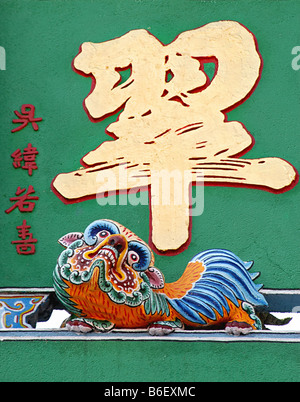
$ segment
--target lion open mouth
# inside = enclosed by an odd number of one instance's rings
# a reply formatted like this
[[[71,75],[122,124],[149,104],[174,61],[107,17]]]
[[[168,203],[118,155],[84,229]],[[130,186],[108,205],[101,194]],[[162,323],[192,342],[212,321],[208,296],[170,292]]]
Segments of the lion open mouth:
[[[127,264],[128,252],[128,244],[126,238],[123,236],[118,234],[108,236],[105,240],[95,246],[89,246],[80,248],[75,250],[75,254],[71,261],[73,266],[80,272],[84,271],[89,272],[92,266],[93,261],[100,259],[104,261],[105,265],[105,275],[107,281],[111,282],[116,291],[123,291],[129,294],[138,289],[141,281],[134,269],[133,269]]]
[[[113,266],[116,265],[117,262],[119,257],[119,252],[112,246],[107,246],[109,245],[105,246],[99,251],[98,256],[100,256],[109,261]]]
[[[114,246],[106,245],[97,253],[97,259],[99,257],[105,261],[106,265],[106,279],[110,281],[115,289],[118,291],[124,291],[129,294],[130,294],[139,287],[139,281],[137,278],[138,274],[126,264],[127,248],[120,253]]]

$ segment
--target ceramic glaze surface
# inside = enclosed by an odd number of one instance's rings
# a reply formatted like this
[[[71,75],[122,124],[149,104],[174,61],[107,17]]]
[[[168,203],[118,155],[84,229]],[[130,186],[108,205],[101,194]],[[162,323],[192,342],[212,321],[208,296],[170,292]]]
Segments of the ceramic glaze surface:
[[[151,335],[167,334],[178,328],[225,327],[226,331],[233,334],[247,333],[253,329],[261,329],[261,323],[252,306],[262,306],[267,305],[265,298],[259,291],[262,285],[255,285],[253,281],[259,273],[248,274],[253,262],[245,262],[228,250],[214,249],[197,254],[188,264],[181,278],[172,283],[165,283],[163,274],[155,267],[154,255],[148,245],[128,229],[116,222],[104,219],[92,222],[83,233],[77,232],[67,234],[58,240],[66,248],[59,257],[54,273],[54,285],[58,298],[72,315],[66,325],[71,330],[87,332],[92,330],[107,331],[113,328],[148,328]]]

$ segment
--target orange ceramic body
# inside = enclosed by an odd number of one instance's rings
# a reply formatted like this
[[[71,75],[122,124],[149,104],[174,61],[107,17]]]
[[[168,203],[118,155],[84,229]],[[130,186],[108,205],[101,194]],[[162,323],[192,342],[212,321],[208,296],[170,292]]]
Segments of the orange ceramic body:
[[[261,324],[252,306],[267,304],[262,294],[258,291],[261,285],[255,285],[253,280],[259,274],[249,274],[248,270],[252,266],[253,262],[244,262],[230,251],[218,249],[209,250],[196,255],[188,264],[180,279],[172,283],[165,283],[163,275],[154,265],[154,256],[148,245],[126,228],[116,222],[108,220],[98,220],[89,225],[84,233],[76,232],[65,235],[58,241],[67,248],[60,255],[54,274],[54,284],[58,298],[72,315],[66,324],[69,329],[84,332],[92,330],[106,331],[114,328],[148,328],[151,335],[167,334],[177,328],[225,328],[230,333],[247,333],[253,329],[261,329]]]

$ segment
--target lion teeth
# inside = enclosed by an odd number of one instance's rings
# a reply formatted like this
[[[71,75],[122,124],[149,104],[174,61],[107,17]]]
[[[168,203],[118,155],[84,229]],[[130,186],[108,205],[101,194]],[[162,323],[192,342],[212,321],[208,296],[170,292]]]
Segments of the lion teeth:
[[[103,255],[107,256],[109,260],[110,260],[112,264],[115,264],[116,263],[116,259],[114,255],[110,250],[104,249],[102,250],[101,250],[99,254],[102,255]]]

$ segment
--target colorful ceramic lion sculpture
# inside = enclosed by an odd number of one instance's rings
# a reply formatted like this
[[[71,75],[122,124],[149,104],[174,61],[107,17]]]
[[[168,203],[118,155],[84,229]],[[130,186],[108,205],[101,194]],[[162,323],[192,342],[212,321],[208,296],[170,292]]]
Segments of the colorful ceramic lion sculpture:
[[[260,273],[248,274],[253,262],[244,262],[230,251],[219,249],[212,249],[197,254],[188,264],[181,278],[174,283],[165,283],[163,274],[154,266],[154,256],[148,245],[128,229],[116,222],[103,219],[91,223],[83,233],[77,232],[67,234],[58,241],[66,248],[60,255],[54,273],[54,285],[57,296],[71,316],[66,322],[66,327],[70,330],[81,332],[98,331],[104,332],[116,328],[148,328],[150,335],[167,335],[177,328],[198,329],[225,328],[227,333],[237,335],[246,334],[253,330],[261,329],[261,322],[255,313],[254,306],[266,306],[267,302],[259,290],[262,286],[252,282]]]

